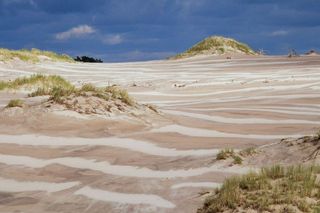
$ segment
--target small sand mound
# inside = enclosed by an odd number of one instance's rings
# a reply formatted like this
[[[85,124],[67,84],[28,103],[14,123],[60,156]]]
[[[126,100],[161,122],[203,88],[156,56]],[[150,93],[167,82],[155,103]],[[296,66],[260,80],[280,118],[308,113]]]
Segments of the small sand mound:
[[[153,113],[156,111],[147,105],[141,105],[137,103],[130,105],[126,103],[119,99],[112,98],[108,99],[97,97],[91,92],[86,92],[81,95],[77,95],[73,94],[67,97],[63,98],[58,102],[50,100],[41,105],[47,108],[51,108],[53,110],[69,110],[74,111],[81,114],[94,115],[94,114],[98,115],[102,115],[109,116],[120,114],[130,114]]]
[[[24,104],[20,106],[6,107],[0,111],[0,118],[1,122],[0,126],[11,126],[7,132],[8,134],[17,133],[23,134],[31,132],[56,135],[58,133],[63,136],[68,135],[72,136],[75,135],[86,137],[94,137],[112,135],[118,132],[125,133],[130,133],[147,128],[156,120],[159,125],[167,120],[161,116],[153,106],[136,103],[129,104],[124,100],[117,97],[107,96],[108,92],[103,94],[107,95],[99,98],[95,92],[82,92],[80,93],[72,93],[68,95],[62,96],[55,100],[51,95],[43,96],[28,97],[23,99]]]
[[[155,107],[148,105],[142,105],[137,103],[134,99],[130,97],[126,90],[116,86],[100,87],[96,87],[91,84],[84,84],[82,87],[78,88],[59,76],[33,75],[29,77],[19,78],[9,82],[1,81],[0,84],[0,90],[6,90],[19,89],[23,88],[29,91],[28,97],[23,100],[11,100],[5,110],[5,113],[12,115],[17,110],[13,109],[19,107],[27,111],[35,111],[43,109],[50,112],[65,111],[72,111],[80,114],[93,115],[102,115],[108,117],[119,115],[125,115],[129,117],[136,117],[145,115],[158,113]]]
[[[259,171],[251,172],[247,174],[226,179],[222,186],[214,192],[208,192],[204,203],[202,207],[198,209],[197,213],[232,212],[250,212],[254,213],[263,212],[273,212],[277,213],[290,212],[319,212],[320,174],[319,159],[320,143],[320,132],[315,135],[303,137],[297,139],[289,138],[281,140],[279,143],[261,147],[256,150],[252,149],[250,152],[242,150],[238,153],[233,152],[224,152],[220,154],[227,163],[231,156],[239,155],[244,158],[242,165],[263,168]]]
[[[193,46],[184,52],[170,58],[171,59],[177,59],[186,58],[198,55],[212,55],[217,56],[224,55],[228,54],[227,59],[228,57],[231,59],[231,55],[257,55],[257,53],[246,44],[240,42],[230,38],[227,38],[219,36],[211,36],[207,38],[206,38]]]
[[[305,54],[305,55],[310,56],[316,56],[320,55],[319,52],[315,51],[316,50],[311,50],[306,53]]]
[[[257,154],[250,156],[245,160],[245,164],[249,164],[249,165],[257,167],[270,166],[275,164],[288,165],[292,165],[304,163],[305,164],[319,163],[320,139],[319,134],[314,136],[307,136],[296,139],[292,138],[283,139],[278,143],[268,146],[261,148]]]

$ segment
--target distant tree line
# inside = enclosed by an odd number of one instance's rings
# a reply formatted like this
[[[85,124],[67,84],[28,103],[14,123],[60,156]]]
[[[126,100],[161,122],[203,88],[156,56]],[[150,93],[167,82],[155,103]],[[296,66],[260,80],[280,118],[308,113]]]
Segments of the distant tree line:
[[[77,57],[73,59],[76,61],[88,63],[102,63],[104,62],[100,59],[96,59],[92,57],[86,56],[77,56]]]

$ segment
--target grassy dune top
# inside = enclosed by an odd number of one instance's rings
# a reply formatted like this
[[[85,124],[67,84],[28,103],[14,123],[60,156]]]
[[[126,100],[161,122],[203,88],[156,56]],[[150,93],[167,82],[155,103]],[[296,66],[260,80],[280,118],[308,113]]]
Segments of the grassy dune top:
[[[173,57],[172,59],[176,59],[189,57],[197,55],[204,54],[222,55],[228,53],[236,53],[250,55],[255,55],[256,53],[255,51],[250,48],[247,44],[242,43],[230,38],[227,38],[219,36],[211,36],[198,43],[189,49],[184,52]]]
[[[10,61],[15,59],[19,59],[26,62],[30,62],[35,63],[40,61],[41,56],[48,57],[49,60],[60,62],[74,62],[73,58],[67,55],[63,54],[59,54],[49,51],[44,51],[37,49],[34,48],[30,50],[25,49],[17,50],[12,50],[1,48],[0,49],[0,61],[4,61],[5,62]]]
[[[100,88],[96,87],[91,84],[86,84],[81,87],[82,88],[77,88],[73,86],[65,86],[67,87],[60,86],[56,86],[52,88],[43,87],[39,87],[36,91],[29,94],[29,97],[41,96],[48,95],[50,96],[49,100],[51,100],[57,103],[63,104],[66,98],[70,97],[71,96],[77,97],[81,96],[85,97],[89,96],[88,93],[91,96],[106,100],[107,101],[114,99],[117,99],[130,106],[131,106],[135,105],[133,100],[129,95],[126,90],[116,87],[110,86],[102,88]]]
[[[232,212],[289,212],[320,212],[320,186],[319,182],[320,172],[320,166],[304,166],[301,165],[288,167],[274,166],[270,168],[265,168],[257,173],[252,172],[243,176],[233,177],[226,180],[221,188],[207,198],[202,208],[198,209],[198,213]]]
[[[87,96],[89,92],[91,96],[97,97],[109,101],[107,100],[117,99],[130,106],[134,105],[134,101],[129,95],[126,90],[114,86],[110,86],[101,88],[96,87],[90,84],[84,84],[81,88],[77,88],[69,82],[60,76],[54,75],[47,76],[40,74],[36,74],[28,77],[24,77],[18,78],[12,81],[0,81],[0,90],[12,89],[17,90],[15,89],[26,88],[34,91],[28,95],[31,97],[49,95],[50,97],[49,99],[54,101],[58,103],[62,103],[64,99],[70,96]]]
[[[292,162],[292,166],[283,166],[275,165],[263,168],[259,171],[251,172],[247,174],[236,176],[226,179],[221,188],[210,193],[202,207],[198,209],[198,213],[233,212],[248,212],[252,213],[259,212],[292,213],[309,212],[315,212],[320,213],[320,166],[318,162],[320,135],[318,131],[315,135],[307,136],[297,139],[283,140],[278,144],[284,143],[281,149],[291,149],[291,151],[288,150],[288,157],[292,159],[292,150],[299,150],[299,157],[296,163]],[[279,149],[279,145],[271,149],[258,149],[250,148],[237,152],[230,149],[222,150],[217,156],[217,160],[222,160],[239,156],[244,157],[256,156],[251,160],[259,159],[263,161],[264,158],[260,158],[262,153],[266,158],[270,158],[271,152],[275,152],[274,148]],[[278,164],[282,161],[275,160]],[[297,149],[293,149],[294,145]],[[283,162],[287,162],[286,158]],[[267,165],[273,165],[268,163]]]
[[[48,89],[55,87],[57,87],[70,88],[74,86],[69,82],[65,80],[65,79],[61,77],[56,75],[52,75],[48,76],[40,74],[35,74],[28,77],[19,77],[12,81],[0,81],[0,92],[1,90],[10,89],[15,90],[23,88],[29,89],[36,88],[40,87]]]

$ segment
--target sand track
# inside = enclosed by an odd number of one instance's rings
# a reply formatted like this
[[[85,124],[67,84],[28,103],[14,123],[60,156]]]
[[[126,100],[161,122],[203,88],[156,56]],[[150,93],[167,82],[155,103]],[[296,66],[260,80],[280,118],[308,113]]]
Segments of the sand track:
[[[312,133],[320,127],[320,56],[295,58],[277,57],[256,57],[227,60],[208,57],[198,57],[175,61],[159,61],[128,63],[100,64],[62,63],[30,64],[23,66],[19,64],[0,64],[0,78],[6,80],[34,73],[41,73],[61,75],[77,85],[92,83],[98,86],[117,84],[128,89],[129,93],[140,103],[150,103],[156,105],[161,112],[161,119],[146,115],[143,119],[129,122],[123,117],[115,117],[107,121],[100,118],[80,116],[66,112],[53,113],[45,116],[31,113],[24,117],[1,117],[0,124],[0,198],[8,202],[0,202],[0,212],[94,212],[144,212],[194,212],[203,202],[198,193],[219,186],[225,177],[248,171],[251,167],[238,166],[226,167],[214,161],[217,152],[227,146],[237,149],[274,143],[284,137],[298,137]],[[19,91],[1,91],[0,96],[0,109],[4,107],[9,100],[16,97],[26,99],[26,93]]]

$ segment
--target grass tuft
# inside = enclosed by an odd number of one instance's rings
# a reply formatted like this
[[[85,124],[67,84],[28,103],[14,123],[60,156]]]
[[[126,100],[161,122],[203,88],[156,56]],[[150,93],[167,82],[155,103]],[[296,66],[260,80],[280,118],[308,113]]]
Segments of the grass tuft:
[[[24,103],[24,101],[20,99],[12,99],[14,100],[9,100],[11,101],[7,104],[6,108],[17,107],[23,107]]]
[[[100,92],[102,91],[93,85],[91,84],[85,84],[81,87],[80,91],[83,92]]]
[[[10,89],[15,89],[13,90],[19,89],[24,87],[31,88],[37,87],[41,87],[44,89],[49,89],[58,86],[66,88],[70,88],[74,86],[73,85],[61,77],[56,75],[47,76],[42,74],[33,74],[33,75],[26,77],[22,77],[14,79],[16,80],[10,81],[0,81],[0,92],[1,90]]]
[[[224,160],[228,158],[233,156],[235,153],[233,149],[223,149],[225,150],[221,150],[217,155],[216,159],[219,160]]]
[[[119,99],[125,103],[130,106],[132,106],[134,105],[134,101],[129,95],[127,91],[118,87],[114,86],[109,86],[105,88],[105,92],[111,93],[113,98],[118,99]]]
[[[242,164],[243,160],[240,156],[236,155],[234,155],[233,157],[232,155],[233,161],[233,163],[236,164]]]
[[[251,156],[257,153],[258,152],[255,148],[251,147],[250,148],[246,148],[246,149],[240,151],[239,154],[244,157]]]
[[[0,61],[9,61],[14,59],[17,58],[23,61],[35,63],[40,61],[39,56],[45,56],[49,58],[53,61],[68,62],[74,62],[73,58],[67,55],[63,54],[59,54],[49,51],[44,51],[37,49],[34,48],[30,50],[25,49],[17,50],[12,50],[1,48],[0,49]]]
[[[241,209],[245,210],[252,209],[259,212],[267,211],[271,212],[275,212],[275,205],[283,212],[293,212],[296,208],[303,212],[319,212],[319,205],[316,204],[320,202],[320,186],[318,178],[320,174],[320,166],[305,166],[301,165],[288,167],[284,167],[276,165],[272,167],[263,169],[259,172],[254,172],[241,176],[233,177],[226,180],[220,189],[216,190],[216,193],[207,198],[202,208],[198,209],[198,213],[232,212],[237,212],[237,209]],[[311,199],[315,202],[310,202]]]
[[[42,96],[47,95],[51,97],[48,99],[54,101],[58,103],[63,103],[63,99],[71,95],[78,96],[85,96],[89,95],[104,99],[104,100],[117,99],[128,105],[132,106],[136,103],[129,95],[126,90],[113,86],[112,87],[98,88],[91,84],[84,84],[81,88],[77,88],[69,82],[63,78],[59,76],[55,75],[48,76],[40,74],[36,74],[28,77],[24,77],[18,78],[12,81],[0,81],[0,90],[10,89],[29,88],[35,90],[28,95],[29,97]]]
[[[176,59],[194,56],[200,54],[209,53],[214,54],[218,54],[220,55],[226,53],[243,53],[249,55],[255,55],[256,53],[255,51],[250,48],[247,44],[242,43],[230,38],[226,38],[219,36],[212,36],[203,40],[184,52],[173,57],[171,58]]]

